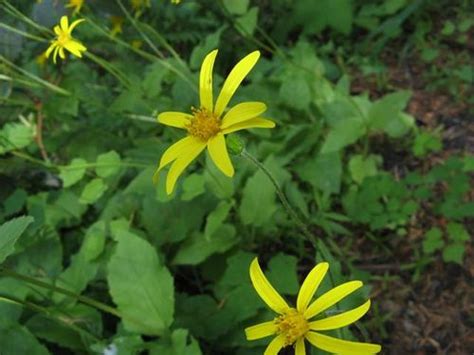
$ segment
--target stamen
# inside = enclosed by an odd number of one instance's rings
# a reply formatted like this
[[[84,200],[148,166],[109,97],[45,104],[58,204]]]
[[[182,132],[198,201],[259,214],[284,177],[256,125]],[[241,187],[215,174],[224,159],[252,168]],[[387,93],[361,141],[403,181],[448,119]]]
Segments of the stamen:
[[[291,345],[293,344],[307,333],[309,329],[308,323],[304,316],[295,309],[292,308],[283,315],[277,317],[273,320],[277,326],[277,333],[285,335],[285,346]]]
[[[188,133],[193,136],[197,137],[206,142],[212,137],[219,133],[221,120],[211,112],[204,108],[197,109],[193,107],[191,110],[193,114],[193,118],[191,118],[190,122],[187,126]]]

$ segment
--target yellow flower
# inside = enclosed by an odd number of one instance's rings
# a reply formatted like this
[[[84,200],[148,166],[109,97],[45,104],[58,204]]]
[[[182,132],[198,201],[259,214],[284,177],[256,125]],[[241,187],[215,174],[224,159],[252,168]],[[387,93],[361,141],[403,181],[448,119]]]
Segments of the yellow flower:
[[[171,3],[174,4],[178,4],[182,1],[180,0],[171,0]]]
[[[241,83],[257,62],[260,55],[259,51],[254,51],[237,63],[228,76],[214,105],[213,101],[212,78],[213,67],[218,50],[214,50],[206,56],[201,66],[199,87],[200,95],[200,108],[191,108],[192,114],[177,112],[164,112],[158,115],[158,121],[166,125],[183,129],[187,131],[187,137],[180,140],[168,148],[161,158],[159,166],[153,178],[156,184],[161,169],[172,162],[172,164],[167,176],[166,185],[167,194],[171,194],[177,180],[187,166],[207,147],[210,156],[216,165],[226,176],[233,177],[234,169],[228,154],[224,135],[244,129],[253,128],[271,128],[275,126],[274,122],[260,117],[262,113],[266,111],[266,105],[261,102],[246,102],[238,104],[230,109],[224,114],[226,108],[233,95]]]
[[[259,265],[256,257],[250,265],[250,277],[254,287],[261,298],[270,308],[278,314],[273,321],[262,323],[245,329],[247,340],[254,340],[269,336],[276,335],[265,350],[264,355],[277,355],[281,348],[291,345],[295,346],[295,355],[305,355],[305,339],[314,346],[327,352],[341,354],[375,354],[381,351],[381,346],[376,344],[347,341],[325,335],[319,332],[343,327],[352,324],[363,316],[370,309],[370,299],[357,308],[332,316],[310,321],[314,317],[320,314],[362,286],[362,281],[351,281],[338,286],[322,295],[310,304],[311,300],[329,268],[329,264],[324,262],[316,265],[307,276],[302,285],[297,297],[296,308],[290,307],[284,299],[279,295],[266,278]]]
[[[150,8],[151,6],[150,0],[130,0],[131,5],[135,13],[138,14],[143,10],[146,8]]]
[[[74,8],[73,14],[74,14],[78,13],[83,5],[84,1],[85,0],[69,0],[69,3],[64,7],[70,8]]]
[[[48,59],[50,55],[53,51],[53,60],[55,64],[58,53],[61,58],[65,60],[65,54],[64,49],[66,49],[74,55],[81,58],[83,52],[88,49],[79,42],[72,38],[72,32],[75,27],[79,24],[85,20],[82,19],[74,21],[69,27],[67,16],[62,16],[60,20],[60,25],[56,25],[54,28],[54,32],[56,33],[57,37],[52,42],[45,54]]]

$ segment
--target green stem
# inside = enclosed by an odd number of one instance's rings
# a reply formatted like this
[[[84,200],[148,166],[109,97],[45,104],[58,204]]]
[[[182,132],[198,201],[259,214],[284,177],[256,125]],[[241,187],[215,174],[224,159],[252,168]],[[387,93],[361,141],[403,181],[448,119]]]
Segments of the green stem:
[[[114,308],[100,302],[92,299],[85,296],[79,295],[73,292],[42,281],[36,279],[32,277],[17,273],[15,271],[4,269],[0,269],[0,276],[11,277],[44,288],[48,289],[54,292],[57,292],[75,299],[83,303],[100,310],[104,312],[115,316],[122,319],[122,315]]]
[[[301,230],[305,237],[314,244],[315,242],[315,238],[313,234],[309,230],[305,223],[304,223],[290,204],[277,180],[269,170],[257,159],[247,151],[244,149],[241,154],[241,155],[248,160],[264,173],[269,179],[275,188],[277,194],[283,206],[289,215],[294,221]]]

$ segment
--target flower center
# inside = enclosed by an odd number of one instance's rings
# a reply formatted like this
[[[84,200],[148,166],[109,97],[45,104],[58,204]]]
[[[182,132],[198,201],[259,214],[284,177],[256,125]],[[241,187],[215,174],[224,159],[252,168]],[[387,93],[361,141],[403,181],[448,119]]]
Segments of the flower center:
[[[220,119],[215,115],[211,112],[204,108],[196,109],[192,108],[193,117],[190,121],[186,128],[187,128],[189,134],[207,142],[210,138],[216,135],[220,130]]]
[[[295,309],[291,307],[286,313],[275,318],[274,321],[277,327],[277,333],[284,335],[286,339],[285,346],[293,344],[300,338],[304,336],[308,332],[309,328],[308,323],[304,316]]]
[[[66,32],[61,31],[61,33],[58,37],[57,40],[60,45],[63,46],[68,42],[69,42],[71,38],[70,37],[68,33]]]

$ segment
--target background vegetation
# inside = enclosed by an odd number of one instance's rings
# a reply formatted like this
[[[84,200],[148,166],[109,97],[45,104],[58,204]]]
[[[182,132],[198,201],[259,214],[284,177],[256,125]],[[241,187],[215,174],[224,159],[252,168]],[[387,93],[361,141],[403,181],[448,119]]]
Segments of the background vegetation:
[[[276,288],[289,298],[294,297],[303,276],[318,261],[329,260],[332,280],[336,285],[350,279],[364,280],[364,289],[341,304],[343,308],[359,305],[369,296],[374,300],[371,312],[355,327],[343,332],[343,337],[382,343],[385,353],[471,354],[474,350],[471,279],[474,273],[472,239],[474,209],[472,179],[474,169],[473,108],[474,11],[472,1],[374,0],[260,0],[183,1],[178,5],[156,0],[137,10],[127,1],[86,1],[77,18],[87,19],[73,34],[89,49],[84,59],[70,58],[55,65],[42,57],[61,14],[72,14],[61,0],[25,1],[0,1],[0,223],[0,354],[133,354],[148,351],[153,354],[261,354],[265,342],[246,342],[243,329],[259,320],[272,318],[248,282],[248,265],[257,254]],[[163,181],[155,188],[150,179],[163,150],[180,134],[155,122],[158,111],[187,110],[197,103],[197,74],[203,57],[213,48],[220,48],[215,70],[218,86],[235,62],[256,48],[263,56],[232,102],[254,100],[265,101],[278,128],[241,133],[248,151],[260,159],[277,178],[289,200],[316,238],[311,244],[284,211],[268,178],[242,157],[234,156],[236,177],[228,179],[203,155],[188,171],[171,197],[165,195]],[[321,291],[332,286],[328,278]]]

